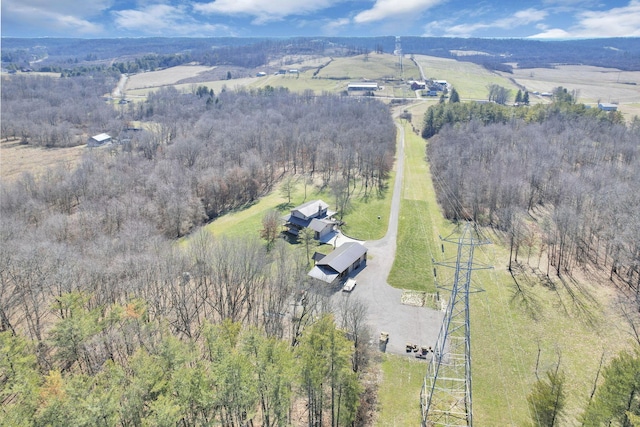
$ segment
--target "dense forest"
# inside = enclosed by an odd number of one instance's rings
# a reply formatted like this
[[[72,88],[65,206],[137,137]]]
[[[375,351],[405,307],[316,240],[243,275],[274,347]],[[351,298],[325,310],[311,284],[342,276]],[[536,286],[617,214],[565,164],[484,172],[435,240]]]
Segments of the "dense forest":
[[[245,425],[253,420],[262,425],[287,425],[302,412],[311,426],[329,419],[332,425],[348,425],[360,415],[361,377],[367,358],[363,307],[335,308],[307,281],[308,260],[281,240],[268,247],[257,236],[233,241],[193,229],[225,212],[251,204],[287,173],[305,174],[318,185],[331,188],[337,199],[358,185],[373,194],[382,188],[392,165],[396,131],[388,107],[374,100],[329,96],[296,95],[274,88],[239,93],[196,90],[183,93],[169,87],[150,95],[146,102],[106,108],[100,98],[108,78],[12,78],[3,79],[3,138],[17,137],[29,144],[42,144],[25,124],[30,114],[51,132],[59,126],[70,126],[74,132],[111,132],[114,144],[88,150],[77,168],[60,167],[37,176],[25,173],[14,182],[3,182],[0,191],[0,391],[1,410],[0,425]],[[67,97],[82,93],[76,106],[68,105]],[[36,119],[47,111],[54,116],[50,121]],[[310,410],[296,411],[294,402],[300,402]],[[184,244],[175,239],[192,233]]]
[[[640,122],[637,118],[627,126],[618,116],[574,104],[570,98],[556,98],[553,105],[511,109],[513,114],[506,113],[508,107],[457,106],[450,104],[433,107],[425,115],[425,123],[439,122],[433,132],[438,132],[429,142],[427,152],[438,193],[438,199],[447,217],[454,220],[469,219],[505,232],[511,249],[510,269],[526,253],[528,262],[533,254],[537,259],[537,267],[549,274],[552,269],[558,276],[569,275],[577,269],[588,265],[609,270],[609,276],[624,281],[640,308],[640,224],[635,209],[640,201],[634,188],[640,188]],[[543,253],[547,255],[545,265],[539,265]]]
[[[306,54],[328,56],[337,56],[376,52],[392,53],[395,48],[395,37],[328,37],[271,39],[265,38],[195,38],[91,39],[33,39],[3,38],[2,49],[2,67],[23,67],[38,59],[38,68],[55,66],[71,68],[89,64],[111,65],[111,59],[122,63],[133,62],[144,55],[154,54],[168,61],[198,62],[211,65],[235,65],[245,67],[264,66],[270,60],[288,55]],[[419,54],[458,59],[479,63],[490,69],[510,70],[512,62],[518,64],[518,68],[551,67],[555,64],[579,64],[631,70],[640,70],[640,38],[616,38],[556,41],[544,41],[525,39],[439,38],[433,37],[402,37],[402,47],[404,55]],[[457,57],[457,51],[465,51],[465,57]],[[477,55],[468,55],[469,52],[483,52]]]

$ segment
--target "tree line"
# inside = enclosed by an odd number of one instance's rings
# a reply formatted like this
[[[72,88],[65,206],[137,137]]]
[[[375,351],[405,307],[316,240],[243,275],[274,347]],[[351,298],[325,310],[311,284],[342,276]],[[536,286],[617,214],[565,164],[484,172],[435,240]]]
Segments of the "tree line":
[[[100,72],[71,78],[54,78],[46,76],[33,76],[15,75],[2,77],[1,106],[2,120],[0,130],[0,137],[5,139],[18,138],[22,144],[29,144],[46,147],[67,147],[86,143],[87,137],[111,129],[116,130],[122,126],[117,119],[117,113],[103,98],[105,94],[109,94],[117,82],[118,75]]]
[[[424,116],[422,131],[423,138],[429,138],[437,134],[444,126],[468,122],[474,119],[484,125],[497,123],[506,124],[514,120],[519,120],[529,123],[541,123],[548,119],[560,115],[567,118],[588,117],[597,122],[607,121],[618,124],[624,122],[624,118],[619,111],[604,111],[596,108],[592,108],[577,102],[577,94],[562,87],[554,88],[552,92],[552,104],[539,104],[528,106],[529,93],[518,91],[515,98],[515,102],[525,104],[514,107],[505,105],[509,100],[511,95],[509,90],[498,85],[492,84],[487,87],[488,91],[488,102],[453,102],[453,95],[446,104],[443,99],[439,104],[429,107]]]
[[[640,122],[637,118],[629,125],[620,122],[613,116],[578,106],[555,104],[547,108],[512,109],[515,113],[509,117],[495,116],[488,120],[482,114],[493,111],[504,112],[503,107],[479,107],[469,103],[463,116],[467,119],[454,125],[444,125],[428,144],[427,153],[436,182],[438,199],[447,217],[454,220],[472,219],[480,224],[494,227],[505,232],[509,238],[513,262],[526,250],[527,260],[535,252],[544,253],[548,254],[547,275],[552,267],[557,275],[571,274],[574,268],[590,264],[608,270],[611,278],[621,279],[635,295],[636,303],[640,304],[640,225],[634,210],[639,200],[635,188],[640,188],[640,145]],[[446,104],[445,109],[450,112],[460,104]],[[425,121],[434,115],[427,111]],[[525,119],[517,118],[523,111]]]

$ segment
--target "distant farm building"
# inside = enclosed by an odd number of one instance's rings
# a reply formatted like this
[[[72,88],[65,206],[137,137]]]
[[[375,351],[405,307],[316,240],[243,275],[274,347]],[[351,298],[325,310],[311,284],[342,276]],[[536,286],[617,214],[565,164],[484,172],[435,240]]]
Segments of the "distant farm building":
[[[418,90],[425,89],[426,87],[426,83],[422,81],[410,81],[409,83],[412,90]]]
[[[255,75],[258,77],[262,77],[266,76],[266,72],[259,72]]]
[[[375,91],[379,89],[379,86],[377,82],[355,82],[353,83],[349,83],[347,87],[348,92],[349,91]]]
[[[95,135],[90,138],[89,139],[87,143],[88,148],[89,147],[97,147],[112,143],[112,137],[109,135],[105,133],[100,133],[102,134]]]
[[[366,264],[367,252],[367,248],[358,242],[348,242],[343,244],[326,256],[317,261],[313,269],[307,274],[316,279],[329,284],[336,284],[353,272]]]
[[[311,228],[314,232],[314,238],[319,240],[328,234],[332,232],[336,223],[332,218],[336,212],[328,210],[328,204],[320,200],[315,200],[303,204],[291,210],[290,213],[283,218],[287,232],[295,236],[299,235],[300,231],[305,228]]]
[[[598,106],[599,109],[603,111],[617,111],[618,106],[617,104],[607,103],[599,103]]]

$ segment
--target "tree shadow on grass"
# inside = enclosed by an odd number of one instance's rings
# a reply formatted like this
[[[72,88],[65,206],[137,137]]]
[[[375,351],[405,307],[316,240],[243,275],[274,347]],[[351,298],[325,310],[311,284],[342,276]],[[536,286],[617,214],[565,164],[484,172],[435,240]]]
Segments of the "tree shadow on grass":
[[[597,325],[597,317],[593,310],[598,304],[596,299],[582,286],[573,278],[567,278],[564,276],[560,276],[559,279],[565,292],[569,298],[574,316],[592,328]]]
[[[542,305],[537,295],[532,290],[535,284],[531,277],[519,263],[513,263],[511,271],[511,275],[514,283],[511,290],[512,292],[510,303],[515,305],[522,309],[530,318],[537,321],[542,315]]]

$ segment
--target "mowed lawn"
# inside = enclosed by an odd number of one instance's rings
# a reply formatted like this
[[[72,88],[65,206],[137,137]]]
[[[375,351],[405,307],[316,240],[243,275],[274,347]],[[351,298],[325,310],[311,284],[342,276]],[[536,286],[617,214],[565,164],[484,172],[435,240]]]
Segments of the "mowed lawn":
[[[276,210],[283,216],[289,212],[291,208],[312,200],[321,199],[330,205],[330,209],[336,209],[334,196],[330,194],[328,190],[322,190],[311,185],[307,185],[306,194],[302,181],[303,177],[299,177],[298,182],[292,191],[290,204],[280,191],[279,186],[269,193],[261,197],[253,203],[221,216],[217,218],[205,226],[207,230],[218,236],[238,237],[259,236],[262,228],[262,219],[269,210]],[[357,185],[348,208],[342,219],[345,223],[342,228],[343,232],[350,237],[360,240],[375,240],[383,237],[387,229],[391,198],[391,191],[387,188],[371,191],[365,196],[361,186]],[[389,180],[395,179],[393,172]]]
[[[431,292],[435,292],[432,258],[437,258],[438,234],[446,235],[445,230],[450,228],[442,218],[435,200],[435,194],[428,165],[425,151],[426,145],[424,140],[413,132],[410,123],[404,123],[405,135],[405,162],[398,230],[396,257],[387,282],[397,288]]]

